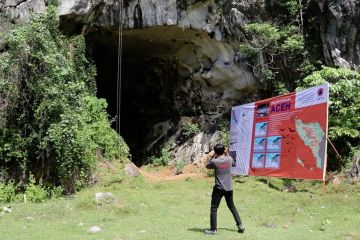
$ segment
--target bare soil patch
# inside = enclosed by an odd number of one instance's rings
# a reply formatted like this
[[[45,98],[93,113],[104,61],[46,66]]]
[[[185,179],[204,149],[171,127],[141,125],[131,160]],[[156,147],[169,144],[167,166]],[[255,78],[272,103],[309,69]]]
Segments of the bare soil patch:
[[[152,169],[146,168],[140,168],[140,173],[145,177],[148,182],[154,182],[167,181],[184,179],[189,178],[195,178],[197,179],[202,178],[206,178],[207,177],[205,172],[203,166],[201,166],[193,164],[189,164],[184,167],[183,173],[179,174],[176,174],[176,171],[175,166],[172,166],[164,168],[156,169],[157,168]]]

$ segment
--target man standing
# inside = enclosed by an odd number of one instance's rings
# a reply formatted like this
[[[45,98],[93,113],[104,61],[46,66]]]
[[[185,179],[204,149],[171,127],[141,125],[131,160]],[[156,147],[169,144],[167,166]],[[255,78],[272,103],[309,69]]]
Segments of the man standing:
[[[231,156],[229,156],[225,150],[225,146],[221,144],[217,144],[214,148],[215,155],[213,157],[206,165],[206,168],[210,169],[214,169],[215,173],[215,185],[213,188],[211,203],[210,222],[211,228],[205,230],[205,234],[216,234],[217,230],[217,210],[219,206],[221,200],[224,195],[226,202],[235,220],[239,233],[243,233],[245,229],[242,224],[240,217],[236,208],[233,201],[232,177],[230,171],[231,167],[234,162]]]

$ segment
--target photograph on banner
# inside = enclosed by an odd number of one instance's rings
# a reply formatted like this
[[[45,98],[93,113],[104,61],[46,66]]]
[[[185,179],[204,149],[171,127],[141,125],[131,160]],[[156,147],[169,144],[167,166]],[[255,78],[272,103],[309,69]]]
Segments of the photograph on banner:
[[[280,160],[281,156],[280,153],[267,153],[266,155],[266,159],[265,168],[273,168],[278,169],[280,166]]]
[[[256,111],[257,116],[255,117],[261,118],[259,117],[264,117],[268,116],[269,112],[269,103],[267,102],[259,104],[257,106],[257,113]]]
[[[267,151],[281,151],[281,143],[282,137],[280,136],[269,136],[267,139]]]
[[[268,123],[266,122],[259,122],[261,123],[256,123],[255,132],[255,136],[266,136],[267,132],[267,127]]]
[[[265,154],[261,153],[263,154],[253,154],[252,168],[264,168],[265,160],[265,156],[266,158]]]
[[[254,151],[261,152],[265,152],[265,150],[266,138],[262,137],[264,138],[255,138],[254,149]]]
[[[236,157],[243,169],[242,171],[233,170],[234,174],[241,172],[241,175],[268,176],[285,178],[324,180],[325,176],[326,162],[326,150],[327,146],[326,142],[328,119],[328,108],[329,88],[328,84],[323,84],[305,90],[271,98],[252,103],[253,115],[247,119],[242,118],[242,121],[238,121],[235,126],[231,126],[231,130],[236,128],[239,129],[249,128],[240,132],[238,138],[251,139],[245,143],[239,141],[233,145],[233,151],[236,151]],[[242,109],[243,104],[232,109]],[[235,125],[233,121],[230,124]],[[236,135],[231,132],[230,135]]]

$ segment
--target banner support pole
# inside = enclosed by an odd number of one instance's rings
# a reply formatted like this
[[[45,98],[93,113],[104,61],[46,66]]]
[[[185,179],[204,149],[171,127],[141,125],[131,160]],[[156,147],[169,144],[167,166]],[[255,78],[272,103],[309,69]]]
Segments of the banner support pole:
[[[343,161],[342,157],[341,156],[335,147],[331,140],[327,137],[327,139],[331,145],[335,152],[338,158],[342,161]]]

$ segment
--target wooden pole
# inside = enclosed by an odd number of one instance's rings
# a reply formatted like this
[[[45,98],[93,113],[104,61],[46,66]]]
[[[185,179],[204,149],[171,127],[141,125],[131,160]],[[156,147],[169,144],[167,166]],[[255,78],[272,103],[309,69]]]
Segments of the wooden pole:
[[[337,150],[334,145],[328,137],[327,138],[327,139],[331,145],[335,152],[338,158],[342,161],[343,161],[342,157],[341,156]]]

